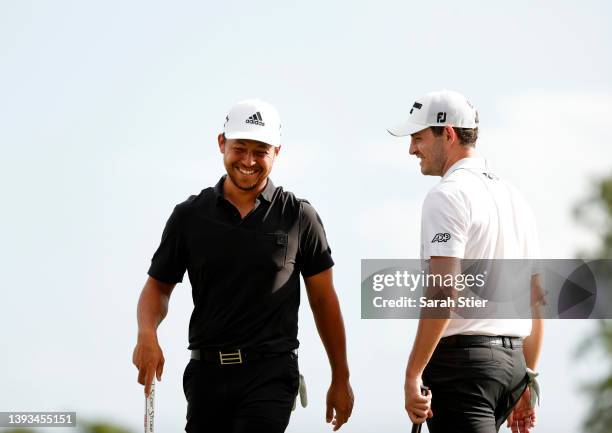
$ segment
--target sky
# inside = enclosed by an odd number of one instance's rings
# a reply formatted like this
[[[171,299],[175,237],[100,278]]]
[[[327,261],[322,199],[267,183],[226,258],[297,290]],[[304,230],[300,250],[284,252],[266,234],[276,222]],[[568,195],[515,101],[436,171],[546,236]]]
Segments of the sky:
[[[403,408],[403,372],[416,327],[415,320],[360,320],[360,259],[419,257],[420,206],[426,193],[439,179],[420,175],[417,160],[408,154],[408,140],[391,137],[385,130],[403,120],[415,98],[427,92],[445,88],[463,92],[479,110],[481,131],[477,149],[495,173],[516,185],[535,210],[544,258],[573,258],[578,250],[596,248],[598,237],[572,220],[572,207],[591,192],[594,181],[612,171],[612,148],[608,132],[612,111],[610,3],[602,1],[560,2],[368,2],[187,2],[129,1],[89,2],[83,1],[0,1],[0,125],[3,246],[0,255],[4,273],[0,306],[0,410],[72,410],[84,419],[109,419],[138,431],[142,428],[143,396],[131,358],[136,338],[136,303],[163,226],[175,204],[213,184],[224,172],[216,141],[228,109],[238,100],[259,97],[277,106],[283,123],[283,146],[270,178],[312,203],[323,220],[336,263],[333,272],[346,323],[355,411],[344,432],[397,431],[411,426]],[[602,360],[574,357],[575,348],[595,327],[587,321],[548,321],[540,366],[543,394],[537,431],[577,432],[590,403],[579,384],[597,378]],[[182,373],[187,360],[187,327],[192,306],[187,278],[172,294],[169,314],[158,334],[166,359],[164,376],[157,388],[157,429],[161,433],[183,429],[186,404],[182,389]],[[327,362],[306,301],[300,311],[300,367],[309,387],[309,407],[294,412],[287,432],[328,432],[324,420],[324,397],[329,381]]]

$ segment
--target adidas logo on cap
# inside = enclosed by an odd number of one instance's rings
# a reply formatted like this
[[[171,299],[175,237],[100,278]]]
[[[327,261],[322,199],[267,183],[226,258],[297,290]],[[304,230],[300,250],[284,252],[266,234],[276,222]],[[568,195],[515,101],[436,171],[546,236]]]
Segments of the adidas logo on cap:
[[[261,126],[265,126],[265,124],[259,111],[257,112],[246,119],[245,123],[253,124]]]

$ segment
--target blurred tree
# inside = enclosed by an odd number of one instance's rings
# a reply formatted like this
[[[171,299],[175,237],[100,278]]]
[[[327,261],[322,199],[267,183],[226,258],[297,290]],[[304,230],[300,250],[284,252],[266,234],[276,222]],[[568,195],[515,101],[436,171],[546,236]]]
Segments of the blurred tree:
[[[601,259],[612,259],[612,175],[601,180],[594,185],[594,193],[576,205],[574,209],[574,215],[578,221],[591,230],[601,241],[596,250],[591,252],[581,252],[580,257],[588,257],[590,256]]]
[[[133,433],[132,430],[106,422],[102,421],[91,422],[87,421],[77,421],[77,433]],[[38,433],[38,430],[26,428],[14,428],[16,429],[0,430],[3,433]]]
[[[101,421],[95,422],[87,422],[79,423],[80,431],[83,433],[133,433],[132,431],[124,427],[115,425],[110,423]]]
[[[577,354],[581,356],[588,352],[598,351],[603,356],[603,360],[608,363],[607,371],[598,382],[587,385],[585,389],[592,399],[592,404],[584,425],[585,431],[592,433],[612,433],[612,320],[599,320],[596,331],[578,347]],[[594,194],[575,207],[574,212],[577,219],[591,229],[601,241],[594,254],[581,254],[582,257],[593,256],[598,259],[612,259],[612,176],[599,180],[594,189]]]
[[[32,429],[24,428],[10,428],[12,429],[2,430],[3,433],[36,433],[36,431]]]

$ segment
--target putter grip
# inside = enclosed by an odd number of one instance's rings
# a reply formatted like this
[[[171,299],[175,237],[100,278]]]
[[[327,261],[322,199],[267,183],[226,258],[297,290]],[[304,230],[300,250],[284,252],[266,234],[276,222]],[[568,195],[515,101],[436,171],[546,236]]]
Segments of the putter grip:
[[[155,380],[152,380],[151,387],[149,396],[145,398],[145,403],[144,426],[144,433],[154,433],[154,408],[155,386]]]
[[[414,423],[412,427],[412,433],[420,433],[421,431],[422,423],[418,424]],[[421,391],[421,395],[426,396],[427,396],[429,389],[427,386],[421,386],[420,391]]]

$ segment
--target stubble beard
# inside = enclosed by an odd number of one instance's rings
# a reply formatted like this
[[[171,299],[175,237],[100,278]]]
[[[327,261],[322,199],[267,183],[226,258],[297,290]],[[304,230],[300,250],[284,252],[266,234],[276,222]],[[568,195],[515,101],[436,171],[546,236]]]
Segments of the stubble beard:
[[[428,173],[423,173],[425,174],[435,176],[442,176],[442,171],[444,166],[445,160],[445,156],[442,149],[442,145],[440,142],[436,141],[434,146],[435,152],[434,151],[429,159],[430,163]]]
[[[440,157],[440,155],[436,155],[436,157],[431,161],[432,163],[429,167],[427,171],[426,175],[437,176],[441,176],[442,174],[443,161]]]
[[[228,175],[233,184],[239,189],[246,192],[251,191],[257,188],[262,182],[261,176],[259,177],[252,182],[253,183],[248,183],[242,182],[235,176],[233,172],[234,168],[232,170],[228,170]]]

